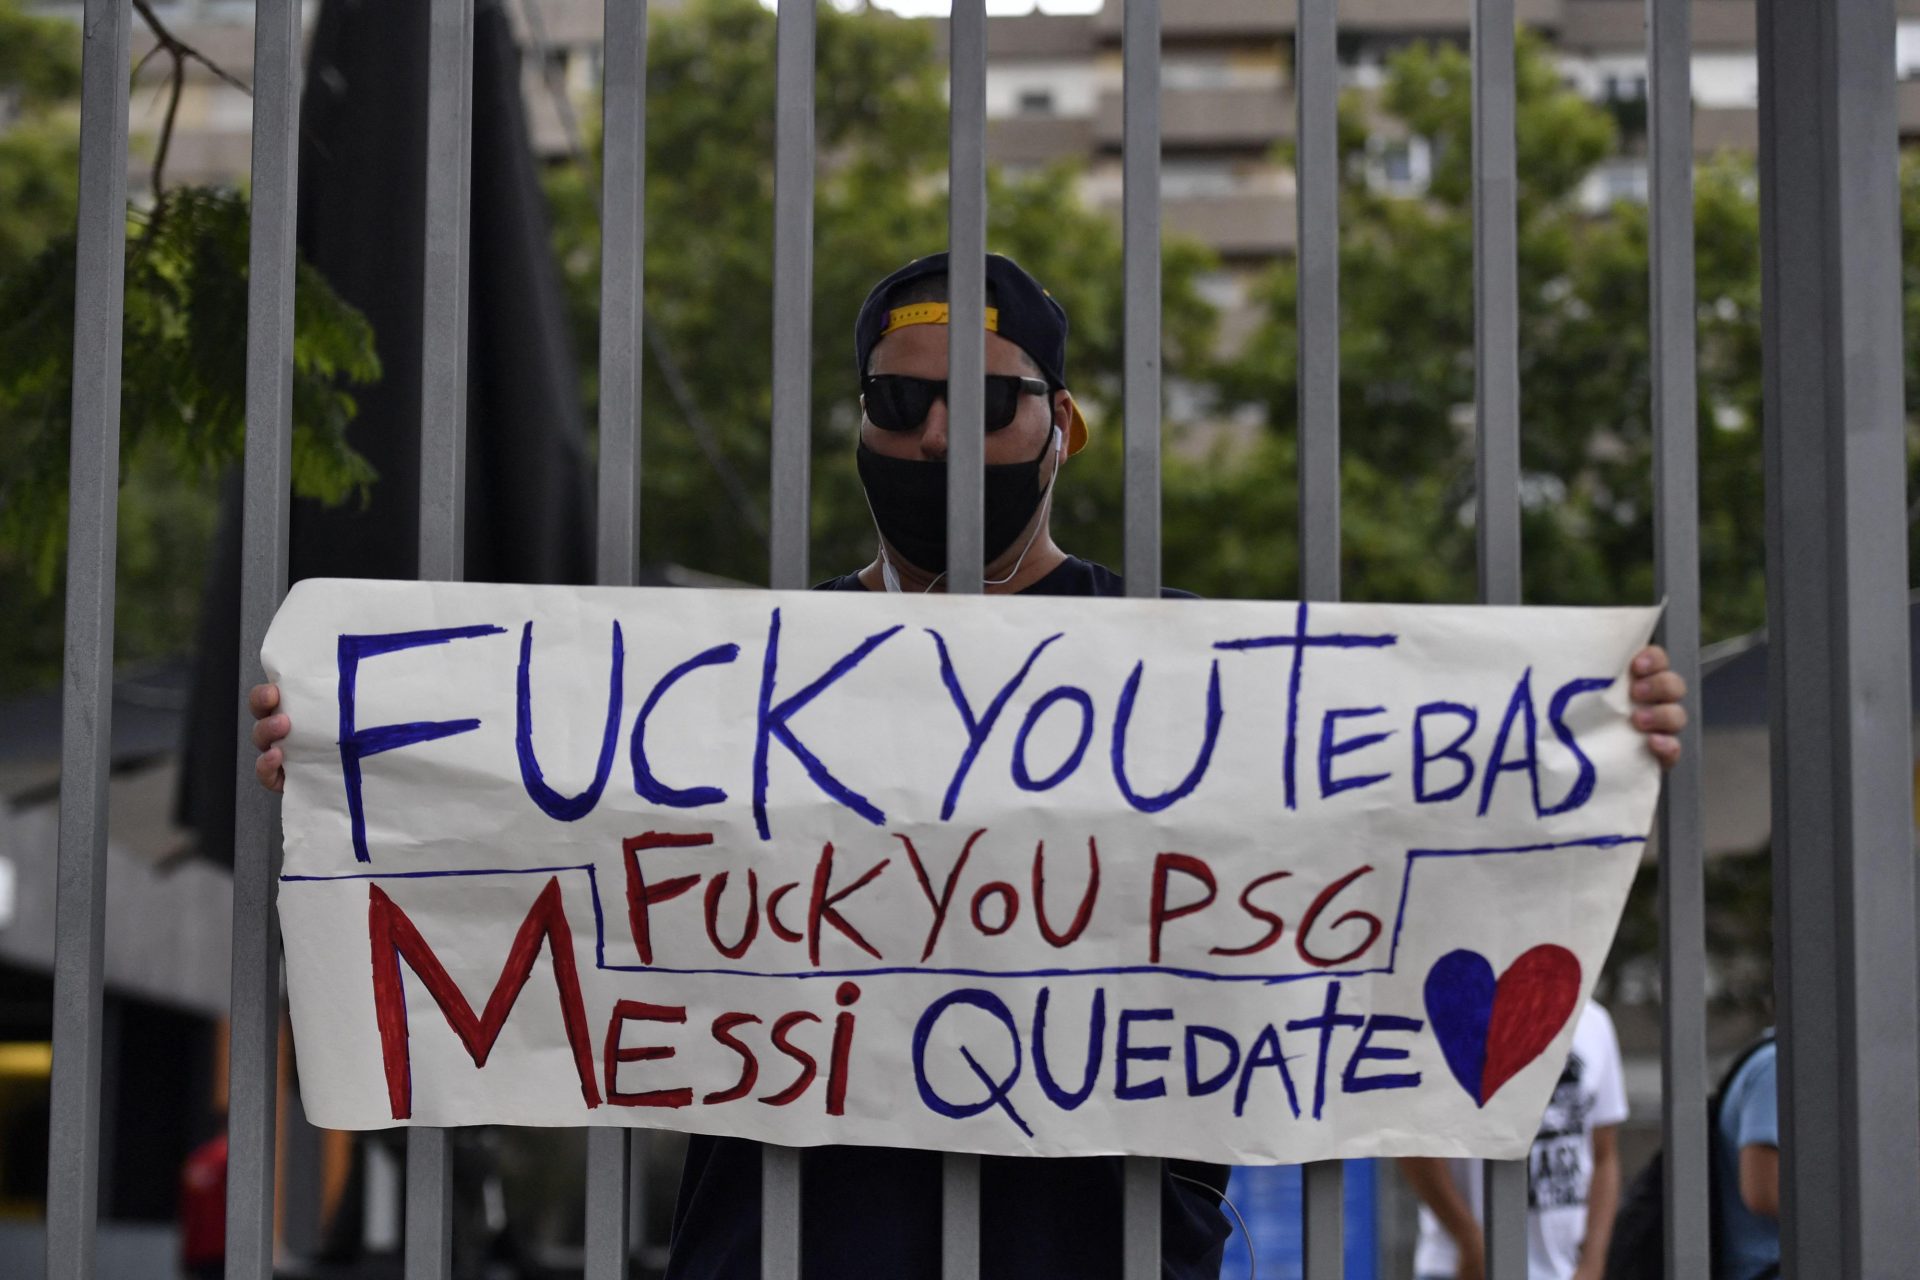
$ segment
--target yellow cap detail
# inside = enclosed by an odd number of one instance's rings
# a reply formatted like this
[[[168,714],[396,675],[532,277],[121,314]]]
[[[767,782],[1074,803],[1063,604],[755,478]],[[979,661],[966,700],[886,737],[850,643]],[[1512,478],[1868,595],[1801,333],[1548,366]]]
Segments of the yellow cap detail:
[[[924,302],[891,309],[881,335],[883,337],[901,328],[917,325],[932,324],[949,324],[950,308],[947,302]],[[998,332],[998,308],[988,307],[985,311],[985,329],[990,332]]]

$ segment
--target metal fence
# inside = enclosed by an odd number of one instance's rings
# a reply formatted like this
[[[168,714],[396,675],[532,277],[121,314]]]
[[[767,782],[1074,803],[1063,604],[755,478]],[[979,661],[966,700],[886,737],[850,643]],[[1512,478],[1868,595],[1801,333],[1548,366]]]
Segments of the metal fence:
[[[1786,1275],[1826,1278],[1912,1275],[1920,1254],[1920,955],[1916,955],[1892,0],[1758,0],[1777,1011],[1782,1032],[1783,1241]],[[59,1280],[93,1280],[99,1161],[104,873],[117,484],[130,0],[86,0],[47,1271]],[[300,0],[257,0],[241,653],[254,655],[286,586]],[[1699,633],[1689,0],[1647,0],[1658,582],[1675,666],[1697,689]],[[1521,599],[1514,0],[1472,0],[1479,595],[1489,604]],[[420,575],[455,580],[462,572],[473,0],[431,3]],[[1340,590],[1336,0],[1297,0],[1300,533],[1303,597],[1332,600]],[[598,581],[633,583],[638,562],[646,0],[606,0]],[[251,749],[242,741],[234,892],[228,1276],[269,1276],[273,1257],[275,1081],[281,999],[273,889],[279,858],[277,803],[251,781]],[[1667,1275],[1709,1276],[1704,897],[1697,736],[1672,774],[1660,815]],[[771,585],[808,586],[814,0],[778,4]],[[1156,596],[1160,586],[1160,12],[1158,0],[1124,0],[1125,576],[1131,595]],[[952,274],[951,590],[980,591],[984,276]],[[955,0],[951,28],[950,246],[959,262],[985,251],[984,0]],[[406,1273],[427,1280],[450,1274],[449,1145],[444,1130],[409,1133]],[[624,1130],[593,1129],[588,1141],[587,1276],[625,1276],[631,1149]],[[801,1275],[798,1154],[769,1147],[765,1161],[762,1275]],[[1527,1272],[1524,1163],[1490,1163],[1485,1172],[1491,1280],[1520,1280]],[[944,1166],[944,1275],[978,1276],[978,1159],[949,1155]],[[1305,1271],[1310,1280],[1341,1275],[1341,1166],[1311,1165],[1305,1179]],[[1124,1182],[1126,1280],[1159,1272],[1157,1162],[1130,1160]]]

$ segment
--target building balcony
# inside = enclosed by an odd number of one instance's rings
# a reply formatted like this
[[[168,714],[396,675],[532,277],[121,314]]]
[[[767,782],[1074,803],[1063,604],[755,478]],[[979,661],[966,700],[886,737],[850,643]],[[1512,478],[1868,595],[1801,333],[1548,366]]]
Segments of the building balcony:
[[[1163,42],[1272,38],[1291,35],[1295,27],[1296,6],[1271,0],[1164,0],[1162,10]],[[1341,33],[1380,32],[1403,34],[1466,31],[1470,9],[1454,0],[1340,0],[1338,18]],[[1517,0],[1517,20],[1529,26],[1556,30],[1561,24],[1563,10],[1589,0]],[[1108,0],[1094,20],[1098,37],[1109,43],[1118,42],[1122,29],[1122,6],[1119,0]]]
[[[1012,115],[988,119],[986,127],[986,154],[989,163],[1004,166],[1031,166],[1048,164],[1067,159],[1084,160],[1092,153],[1094,142],[1094,121],[1086,116]]]
[[[1203,148],[1210,150],[1233,149],[1265,149],[1294,134],[1294,106],[1291,92],[1281,87],[1170,90],[1164,92],[1161,107],[1162,149]],[[1094,140],[1103,147],[1118,148],[1123,141],[1123,101],[1121,91],[1111,89],[1100,94],[1094,124]]]
[[[1187,237],[1206,245],[1228,260],[1262,260],[1293,252],[1296,242],[1296,216],[1293,196],[1282,191],[1253,189],[1215,194],[1164,196],[1161,203],[1163,233]],[[1117,217],[1120,210],[1117,198],[1103,198],[1099,204]]]

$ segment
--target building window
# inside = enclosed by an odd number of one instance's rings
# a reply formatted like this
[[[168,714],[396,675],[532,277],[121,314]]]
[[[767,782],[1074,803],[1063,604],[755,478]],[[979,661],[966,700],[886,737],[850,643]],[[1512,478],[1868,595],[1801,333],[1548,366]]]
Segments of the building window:
[[[1017,101],[1017,112],[1022,115],[1053,115],[1055,110],[1054,94],[1048,89],[1027,89],[1020,91]]]

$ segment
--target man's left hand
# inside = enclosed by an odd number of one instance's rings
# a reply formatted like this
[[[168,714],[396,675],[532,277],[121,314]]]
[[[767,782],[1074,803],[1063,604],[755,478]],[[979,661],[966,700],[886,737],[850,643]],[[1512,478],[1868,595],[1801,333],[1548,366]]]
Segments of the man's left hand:
[[[1681,754],[1680,733],[1689,720],[1682,702],[1687,687],[1681,676],[1671,670],[1668,656],[1662,647],[1650,644],[1636,655],[1630,666],[1630,695],[1634,705],[1632,715],[1633,725],[1645,736],[1648,749],[1664,768],[1673,768]]]

